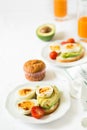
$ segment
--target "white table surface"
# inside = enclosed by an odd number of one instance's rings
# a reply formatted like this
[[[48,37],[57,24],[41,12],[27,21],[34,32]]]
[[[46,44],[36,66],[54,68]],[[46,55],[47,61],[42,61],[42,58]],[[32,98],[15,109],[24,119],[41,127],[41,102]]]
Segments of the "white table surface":
[[[71,98],[71,106],[68,112],[61,118],[60,119],[50,123],[42,125],[26,124],[18,121],[11,116],[7,111],[5,107],[5,104],[6,98],[10,91],[17,85],[14,85],[20,83],[29,82],[25,79],[24,75],[23,68],[24,61],[35,58],[42,59],[41,52],[42,48],[46,45],[51,43],[49,42],[44,42],[37,38],[35,31],[38,26],[45,23],[51,23],[55,24],[56,28],[56,34],[53,39],[52,41],[60,39],[66,39],[69,37],[73,37],[78,38],[76,30],[76,12],[77,8],[76,4],[76,0],[70,0],[72,3],[70,7],[71,9],[71,13],[72,17],[69,20],[62,22],[55,21],[53,13],[53,0],[14,0],[2,0],[4,1],[0,1],[0,130],[59,130],[74,130],[78,129],[81,130],[86,129],[81,126],[81,119],[83,116],[83,109],[82,111],[80,100],[78,100]],[[55,71],[60,71],[60,68],[55,68],[45,61],[43,62],[45,62],[47,66],[47,70],[57,72]],[[48,75],[44,80],[49,81],[53,78]],[[62,73],[62,68],[61,71]]]

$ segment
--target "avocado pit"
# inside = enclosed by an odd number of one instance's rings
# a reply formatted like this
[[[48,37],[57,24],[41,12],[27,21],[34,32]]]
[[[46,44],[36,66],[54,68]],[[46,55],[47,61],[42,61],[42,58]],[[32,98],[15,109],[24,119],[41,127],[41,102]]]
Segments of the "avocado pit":
[[[40,32],[43,33],[47,33],[51,32],[51,28],[47,26],[46,26],[42,28],[41,28]]]

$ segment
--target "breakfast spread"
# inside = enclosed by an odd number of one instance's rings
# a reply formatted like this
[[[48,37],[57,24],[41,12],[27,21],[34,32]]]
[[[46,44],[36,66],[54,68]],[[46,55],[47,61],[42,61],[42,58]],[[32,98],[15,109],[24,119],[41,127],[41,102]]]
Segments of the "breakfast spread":
[[[64,63],[69,62],[73,62],[79,60],[83,57],[84,57],[85,53],[85,49],[81,43],[80,45],[80,43],[75,41],[73,38],[69,38],[69,39],[66,40],[68,41],[63,41],[59,43],[52,43],[49,47],[50,52],[49,50],[49,56],[52,60],[56,60],[56,61]]]
[[[30,116],[34,117],[38,119],[44,116],[45,115],[49,114],[55,111],[58,107],[60,103],[61,94],[60,93],[59,89],[54,85],[49,85],[45,86],[36,86],[33,90],[32,87],[27,87],[27,88],[25,87],[18,89],[16,93],[17,98],[16,99],[16,105],[18,112],[24,115]],[[27,90],[29,91],[26,91]]]
[[[44,79],[45,75],[46,70],[45,72],[46,67],[45,63],[41,60],[35,59],[27,61],[26,61],[23,67],[25,74],[26,79],[30,80],[31,81],[40,81]]]

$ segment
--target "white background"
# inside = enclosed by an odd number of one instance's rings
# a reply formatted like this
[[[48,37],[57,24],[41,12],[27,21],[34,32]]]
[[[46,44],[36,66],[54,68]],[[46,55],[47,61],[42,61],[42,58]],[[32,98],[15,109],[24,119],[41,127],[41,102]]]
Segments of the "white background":
[[[37,38],[36,33],[36,28],[40,25],[46,23],[50,23],[55,24],[56,28],[56,33],[52,41],[60,39],[66,39],[69,37],[73,37],[78,38],[77,33],[77,16],[76,18],[77,10],[77,1],[75,0],[69,0],[70,4],[69,5],[70,14],[69,12],[70,17],[67,21],[59,22],[54,19],[53,8],[53,0],[4,0],[2,1],[0,0],[0,130],[14,130],[18,129],[19,130],[47,130],[59,130],[70,130],[77,129],[81,130],[85,129],[81,126],[81,119],[83,115],[83,113],[80,105],[80,100],[72,99],[71,97],[71,107],[70,109],[64,117],[52,123],[47,124],[43,125],[36,125],[26,124],[19,122],[9,115],[6,109],[5,108],[5,104],[6,98],[8,94],[15,86],[15,84],[22,83],[27,81],[24,76],[23,67],[24,62],[27,60],[35,58],[41,59],[44,60],[41,56],[41,49],[46,45],[51,43],[49,42],[44,42]],[[47,70],[59,71],[61,69],[59,68],[55,68],[49,64],[47,63],[46,62],[47,68]],[[49,81],[50,81],[52,77],[48,76]],[[47,77],[44,79],[47,80]],[[59,77],[59,72],[58,75]]]

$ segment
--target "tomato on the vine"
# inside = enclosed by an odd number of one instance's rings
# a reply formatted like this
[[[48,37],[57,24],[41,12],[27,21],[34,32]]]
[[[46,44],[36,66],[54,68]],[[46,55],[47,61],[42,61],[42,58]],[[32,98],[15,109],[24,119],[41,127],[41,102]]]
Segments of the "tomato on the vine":
[[[62,45],[67,44],[67,42],[66,41],[62,41],[61,44]]]
[[[71,43],[75,43],[75,42],[74,38],[70,38],[66,40],[68,41],[66,42]]]
[[[39,106],[35,106],[33,107],[32,107],[31,111],[31,115],[36,118],[38,119],[44,116],[45,114],[44,110],[42,110],[44,109]]]
[[[59,54],[55,51],[51,51],[53,52],[50,52],[49,57],[52,59],[56,59],[56,58],[58,55]]]

